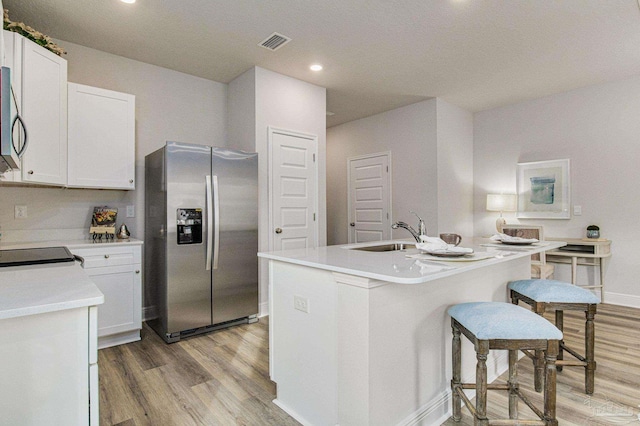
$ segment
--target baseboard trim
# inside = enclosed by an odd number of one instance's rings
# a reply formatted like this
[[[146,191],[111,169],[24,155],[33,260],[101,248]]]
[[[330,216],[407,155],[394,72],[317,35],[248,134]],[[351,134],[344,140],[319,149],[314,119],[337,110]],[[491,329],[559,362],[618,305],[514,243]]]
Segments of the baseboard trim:
[[[264,302],[259,304],[259,310],[258,317],[262,317],[270,315],[269,314],[269,306],[268,302]]]
[[[293,417],[293,418],[304,426],[311,426],[312,424],[313,423],[309,422],[293,410],[291,409],[276,398],[272,402],[277,406],[287,413],[289,416]]]
[[[449,389],[429,401],[409,416],[397,424],[399,426],[429,426],[443,423],[452,415],[451,396],[451,390]],[[508,370],[508,351],[501,351],[499,352],[494,352],[493,362],[488,362],[488,375],[487,379],[488,383],[495,381],[499,376]],[[465,392],[471,400],[475,397],[475,390],[466,390]],[[473,376],[468,378],[463,378],[462,382],[476,382]]]
[[[104,336],[98,338],[98,349],[102,349],[110,347],[133,342],[141,340],[140,334],[140,330],[136,329],[131,331],[120,333],[114,335]]]
[[[640,296],[609,292],[605,292],[605,303],[610,304],[629,307],[636,308],[640,308]]]

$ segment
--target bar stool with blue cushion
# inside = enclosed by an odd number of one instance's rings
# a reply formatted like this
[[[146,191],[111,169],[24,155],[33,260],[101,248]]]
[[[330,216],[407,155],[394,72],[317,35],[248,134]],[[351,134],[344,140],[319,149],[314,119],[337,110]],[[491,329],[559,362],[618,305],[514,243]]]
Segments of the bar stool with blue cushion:
[[[586,319],[585,328],[585,355],[583,356],[565,345],[564,341],[560,342],[557,366],[558,371],[562,371],[562,366],[583,366],[585,370],[585,392],[592,395],[594,391],[594,381],[596,365],[594,354],[595,346],[594,342],[595,338],[594,319],[599,298],[589,291],[571,284],[554,280],[529,279],[509,282],[508,286],[512,303],[517,305],[520,300],[530,305],[535,313],[543,315],[546,310],[555,310],[555,326],[562,331],[564,320],[563,316],[564,310],[571,310],[584,311]],[[533,354],[525,352],[526,355],[533,359],[535,368],[535,385],[537,392],[542,390],[542,360],[540,351]],[[564,360],[564,350],[575,357],[577,361],[571,360]]]
[[[451,383],[453,410],[453,419],[457,422],[461,420],[461,402],[463,401],[474,417],[474,425],[485,425],[494,424],[509,425],[524,424],[557,425],[556,412],[556,370],[555,363],[562,334],[554,325],[527,309],[507,303],[493,302],[478,302],[454,305],[447,310],[451,320],[453,335],[452,362],[452,379]],[[543,353],[545,365],[544,411],[539,411],[520,390],[517,376],[517,358],[519,350],[538,350]],[[509,350],[509,378],[507,384],[488,384],[486,360],[490,349]],[[474,344],[477,359],[475,383],[461,383],[461,332]],[[487,390],[506,390],[509,394],[509,419],[488,419],[486,414],[487,400]],[[518,421],[518,397],[530,407],[540,420]],[[464,393],[463,389],[476,389],[476,403],[474,408],[469,399]]]

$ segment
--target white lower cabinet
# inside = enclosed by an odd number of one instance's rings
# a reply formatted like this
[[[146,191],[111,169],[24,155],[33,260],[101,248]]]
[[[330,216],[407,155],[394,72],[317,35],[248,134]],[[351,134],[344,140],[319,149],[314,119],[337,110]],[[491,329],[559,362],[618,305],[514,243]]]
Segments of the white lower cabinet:
[[[142,296],[141,245],[130,245],[118,247],[110,247],[96,243],[96,247],[75,249],[70,248],[73,254],[80,256],[84,259],[84,269],[92,280],[104,295],[105,301],[100,307],[98,313],[98,348],[103,348],[140,340],[140,330],[142,326]]]
[[[97,369],[97,350],[90,340],[94,340],[97,328],[95,320],[97,308],[93,306],[77,308],[0,320],[0,376],[3,384],[0,388],[0,425],[97,425],[99,421],[98,409],[99,391]]]

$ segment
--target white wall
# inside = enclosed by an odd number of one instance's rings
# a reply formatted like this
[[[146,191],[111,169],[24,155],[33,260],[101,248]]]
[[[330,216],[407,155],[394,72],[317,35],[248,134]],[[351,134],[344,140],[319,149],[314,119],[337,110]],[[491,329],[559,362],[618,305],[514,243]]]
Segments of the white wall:
[[[268,226],[269,214],[268,185],[268,126],[275,127],[318,136],[318,231],[319,235],[318,242],[320,246],[326,245],[327,224],[326,209],[326,89],[261,68],[256,67],[241,75],[229,84],[229,134],[230,140],[247,150],[253,145],[259,157],[259,251],[268,251],[270,230]],[[261,314],[265,314],[268,306],[268,273],[267,262],[261,260],[259,276],[260,286],[260,304]],[[256,129],[252,136],[246,129]],[[253,102],[255,115],[250,114]]]
[[[457,233],[463,236],[474,236],[473,215],[473,114],[441,99],[437,99],[437,158],[438,192],[437,196],[438,218],[438,232]]]
[[[251,68],[228,84],[228,122],[227,126],[228,138],[230,144],[236,147],[247,152],[253,152],[256,148],[256,124],[255,120],[256,114],[256,68]]]
[[[571,203],[582,206],[582,216],[574,216],[569,220],[521,219],[521,223],[545,225],[545,236],[582,238],[587,225],[594,224],[600,226],[602,236],[612,240],[612,253],[606,277],[606,296],[610,302],[640,307],[640,265],[637,259],[637,243],[640,239],[640,198],[636,196],[640,175],[638,164],[640,157],[640,76],[629,79],[580,89],[535,100],[477,113],[474,119],[474,200],[476,235],[490,235],[493,231],[496,214],[485,211],[485,199],[488,192],[516,192],[516,162],[523,162],[569,158],[571,162]],[[592,268],[580,267],[578,281],[585,283],[594,281]],[[570,279],[569,269],[562,265],[556,268],[558,278]],[[514,214],[504,214],[509,223],[517,223]]]
[[[429,235],[436,235],[440,232],[454,232],[464,235],[473,235],[472,180],[473,156],[473,121],[471,113],[439,99],[431,99],[330,128],[327,132],[328,244],[348,243],[348,205],[347,159],[354,156],[385,151],[392,151],[392,221],[400,220],[414,224],[416,219],[409,211],[414,210],[424,218]],[[393,230],[392,238],[404,238],[411,237],[404,229]]]
[[[68,51],[68,81],[134,94],[136,99],[136,191],[126,191],[66,189],[43,187],[0,187],[0,223],[3,229],[3,241],[18,241],[81,238],[87,235],[93,206],[108,205],[119,209],[118,223],[126,222],[134,238],[144,239],[144,156],[162,146],[167,139],[211,145],[226,146],[226,85],[106,53],[64,41],[56,41]],[[14,220],[14,204],[27,205],[29,218],[22,220]],[[125,207],[129,204],[135,205],[136,219],[124,218]],[[109,164],[96,164],[96,167],[109,167]]]

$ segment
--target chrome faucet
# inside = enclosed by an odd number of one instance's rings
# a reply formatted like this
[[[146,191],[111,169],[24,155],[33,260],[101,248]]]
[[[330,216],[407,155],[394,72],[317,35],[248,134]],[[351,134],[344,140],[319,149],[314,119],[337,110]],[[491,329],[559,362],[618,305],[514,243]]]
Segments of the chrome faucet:
[[[392,229],[403,228],[410,232],[416,241],[416,242],[421,243],[420,235],[426,235],[426,226],[424,222],[414,211],[409,212],[413,214],[419,219],[418,227],[419,231],[417,231],[405,222],[400,221],[396,222],[391,225]]]

